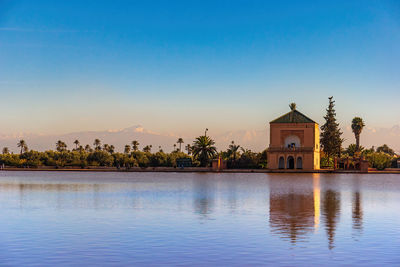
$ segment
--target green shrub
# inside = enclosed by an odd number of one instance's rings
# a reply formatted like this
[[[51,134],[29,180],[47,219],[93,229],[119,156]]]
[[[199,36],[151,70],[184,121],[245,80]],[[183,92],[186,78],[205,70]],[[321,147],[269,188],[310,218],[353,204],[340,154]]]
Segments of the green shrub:
[[[378,170],[383,170],[391,166],[392,157],[389,155],[385,153],[381,152],[374,152],[376,153],[371,153],[367,158],[371,167],[375,168]]]
[[[334,159],[331,157],[322,157],[320,160],[320,167],[323,168],[333,168],[334,166]]]

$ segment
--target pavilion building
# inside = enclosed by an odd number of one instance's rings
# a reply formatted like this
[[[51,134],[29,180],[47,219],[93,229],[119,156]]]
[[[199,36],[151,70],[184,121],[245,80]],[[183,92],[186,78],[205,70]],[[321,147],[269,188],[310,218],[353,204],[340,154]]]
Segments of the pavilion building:
[[[293,105],[290,112],[270,122],[270,144],[268,150],[268,169],[295,169],[314,170],[319,169],[320,163],[320,142],[319,125],[315,122],[297,110]]]

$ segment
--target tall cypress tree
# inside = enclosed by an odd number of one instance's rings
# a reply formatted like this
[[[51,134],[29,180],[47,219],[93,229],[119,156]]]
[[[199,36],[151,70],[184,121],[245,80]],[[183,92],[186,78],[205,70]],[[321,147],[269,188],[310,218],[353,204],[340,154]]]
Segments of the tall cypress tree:
[[[322,147],[325,154],[329,157],[337,155],[340,156],[341,148],[342,144],[344,140],[341,137],[342,133],[340,130],[339,125],[336,121],[336,113],[334,108],[334,104],[333,97],[329,97],[329,105],[327,109],[327,113],[324,117],[325,121],[325,124],[321,126],[321,137],[320,142]]]

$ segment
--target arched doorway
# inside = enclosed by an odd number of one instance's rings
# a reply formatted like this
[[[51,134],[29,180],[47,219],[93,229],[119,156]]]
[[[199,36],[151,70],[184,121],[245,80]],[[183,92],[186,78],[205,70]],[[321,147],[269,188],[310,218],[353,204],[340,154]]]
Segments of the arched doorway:
[[[294,169],[294,158],[291,156],[290,155],[287,159],[287,169]]]
[[[300,157],[298,157],[297,160],[296,164],[297,163],[296,165],[297,169],[302,169],[302,158]]]
[[[279,159],[279,169],[284,169],[285,164],[284,159],[285,158],[281,156]]]

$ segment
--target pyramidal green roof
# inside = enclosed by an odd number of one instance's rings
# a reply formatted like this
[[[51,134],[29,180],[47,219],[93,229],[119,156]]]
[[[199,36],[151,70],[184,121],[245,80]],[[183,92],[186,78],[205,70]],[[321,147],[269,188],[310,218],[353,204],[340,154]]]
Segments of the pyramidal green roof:
[[[293,110],[274,120],[269,123],[317,123],[315,122],[300,112],[294,109],[295,110]]]

